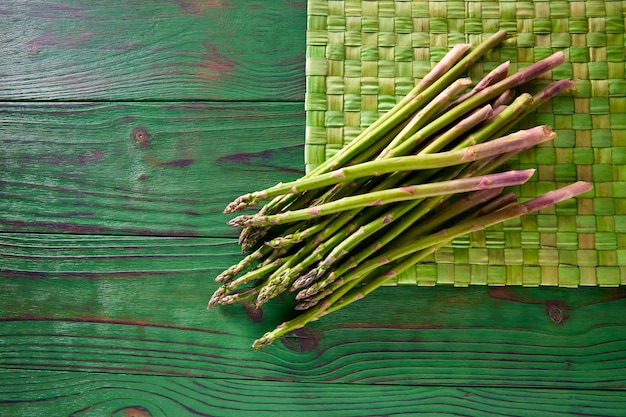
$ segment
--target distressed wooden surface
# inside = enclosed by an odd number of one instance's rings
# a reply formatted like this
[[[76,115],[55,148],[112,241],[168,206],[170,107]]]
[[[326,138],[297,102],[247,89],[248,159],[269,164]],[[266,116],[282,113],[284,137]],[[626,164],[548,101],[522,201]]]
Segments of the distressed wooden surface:
[[[45,415],[51,410],[56,410],[59,415],[70,415],[78,417],[101,415],[142,417],[149,416],[212,416],[216,415],[237,417],[243,415],[268,416],[324,416],[369,417],[424,414],[428,415],[501,416],[524,416],[619,415],[626,406],[626,398],[615,391],[587,391],[481,388],[383,386],[377,385],[298,383],[250,380],[182,378],[92,373],[77,373],[29,371],[19,375],[1,375],[0,388],[6,390],[6,396],[17,401],[4,407],[4,416]],[[246,399],[231,393],[248,392]]]
[[[270,415],[298,416],[501,415],[511,416],[578,415],[618,416],[626,414],[626,293],[625,289],[486,287],[387,287],[257,353],[248,347],[255,338],[290,316],[290,300],[275,300],[261,311],[237,306],[206,311],[207,300],[216,286],[212,277],[240,258],[234,232],[224,226],[223,205],[237,194],[299,176],[303,168],[305,2],[229,0],[88,1],[79,0],[28,2],[13,0],[0,3],[0,341],[0,416],[217,416]]]
[[[2,51],[0,55],[0,100],[188,100],[236,100],[271,101],[302,100],[304,96],[304,56],[306,5],[304,0],[249,1],[245,0],[112,0],[97,2],[82,0],[53,0],[31,1],[7,0],[0,3],[0,39]]]
[[[254,189],[301,175],[303,163],[304,112],[301,103],[168,102],[164,103],[6,103],[0,103],[0,189],[3,193],[0,202],[0,231],[105,233],[142,235],[233,236],[236,232],[225,224],[229,217],[221,213],[226,204],[236,196]]]
[[[0,311],[3,346],[2,362],[5,368],[101,372],[287,381],[367,384],[428,385],[597,389],[626,387],[626,324],[623,319],[626,297],[625,289],[494,288],[482,287],[455,289],[443,286],[423,288],[412,286],[382,288],[377,294],[314,323],[294,335],[258,352],[249,348],[252,341],[291,313],[289,300],[274,302],[261,311],[234,306],[206,311],[207,298],[216,287],[210,278],[237,259],[237,246],[229,239],[115,236],[94,236],[3,234],[0,248],[5,270],[0,275]]]

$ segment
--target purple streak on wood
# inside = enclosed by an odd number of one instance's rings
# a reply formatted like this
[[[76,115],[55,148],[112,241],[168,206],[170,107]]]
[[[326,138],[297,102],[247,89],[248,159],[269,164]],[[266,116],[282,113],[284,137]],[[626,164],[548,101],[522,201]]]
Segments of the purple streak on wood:
[[[47,316],[21,315],[20,316],[4,317],[0,317],[0,322],[20,322],[24,321],[41,322],[56,322],[79,323],[110,324],[124,326],[137,326],[166,329],[190,331],[195,332],[222,335],[228,335],[229,333],[221,331],[195,327],[174,325],[158,323],[152,323],[142,320],[129,320],[100,317],[83,316],[79,317],[57,317]],[[185,344],[194,344],[192,343],[178,342]],[[213,347],[219,348],[217,345]]]
[[[118,416],[129,417],[153,417],[149,410],[143,407],[139,406],[131,406],[129,407],[124,407],[113,411],[110,415],[110,417]]]
[[[42,47],[53,47],[72,48],[83,44],[96,36],[96,32],[83,32],[85,33],[68,35],[63,34],[47,33],[37,37],[26,43],[28,48],[31,53],[38,53]]]
[[[175,1],[178,5],[185,13],[194,14],[199,14],[203,12],[208,9],[223,8],[231,7],[228,1],[224,0],[177,0]]]
[[[31,7],[33,11],[29,10],[25,13],[31,17],[42,19],[66,19],[69,17],[76,19],[83,18],[87,9],[68,6],[57,4],[47,4],[32,2]],[[14,13],[16,12],[9,10],[4,10],[0,7],[0,15]]]
[[[273,169],[277,169],[283,172],[301,175],[305,173],[303,170],[281,167],[271,163],[278,152],[284,153],[290,151],[302,152],[303,145],[297,145],[289,148],[271,149],[258,152],[241,152],[228,155],[217,158],[215,162],[216,166],[239,165],[244,165],[254,167],[265,167]]]
[[[159,160],[150,153],[145,153],[145,160],[151,165],[155,167],[164,167],[183,168],[189,166],[196,161],[194,159],[186,158],[177,159],[162,161]]]
[[[119,233],[119,229],[102,226],[92,226],[75,224],[64,222],[39,222],[33,221],[29,222],[17,221],[0,221],[0,226],[3,225],[17,230],[22,229],[28,230],[32,228],[46,230],[44,231],[67,232],[81,234],[115,234]],[[185,230],[172,230],[158,231],[143,229],[129,228],[124,230],[125,233],[130,234],[144,236],[161,236],[184,237],[198,237],[201,235],[198,232]]]
[[[240,64],[236,61],[231,59],[226,55],[222,53],[218,50],[218,45],[203,43],[203,46],[207,53],[200,54],[201,61],[196,60],[192,61],[182,62],[181,65],[200,68],[192,73],[200,79],[209,79],[215,81],[216,79],[225,78],[226,75],[232,75],[236,73],[236,69]],[[156,74],[159,75],[189,74],[187,70],[167,70]],[[170,67],[170,64],[154,64],[153,67],[158,68]]]
[[[321,333],[315,329],[307,328],[300,328],[291,332],[279,340],[288,349],[295,352],[308,352],[316,349],[321,339]]]
[[[68,156],[54,156],[50,155],[46,156],[42,156],[36,160],[39,163],[43,163],[61,165],[73,165],[71,164],[85,165],[91,163],[99,162],[104,159],[104,155],[102,151],[97,150],[83,153],[72,157]],[[23,157],[21,162],[32,162],[32,157]]]
[[[248,317],[254,322],[261,322],[264,316],[262,308],[258,307],[253,303],[252,302],[244,301],[242,304]]]

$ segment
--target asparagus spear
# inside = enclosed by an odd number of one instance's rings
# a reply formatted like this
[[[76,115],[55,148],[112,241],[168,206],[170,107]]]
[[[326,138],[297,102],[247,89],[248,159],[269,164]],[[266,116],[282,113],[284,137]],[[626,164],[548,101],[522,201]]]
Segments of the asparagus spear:
[[[230,281],[242,271],[247,268],[248,268],[255,262],[263,258],[267,255],[272,252],[272,248],[266,247],[261,247],[257,249],[257,250],[243,258],[240,262],[228,268],[215,278],[215,281],[221,283],[225,283]]]
[[[234,227],[257,226],[269,226],[311,219],[326,215],[362,207],[375,206],[433,196],[458,193],[520,184],[525,182],[535,173],[533,169],[518,171],[512,171],[481,176],[441,182],[408,186],[392,189],[373,192],[345,198],[310,208],[266,216],[252,215],[242,215],[230,220],[229,225]]]

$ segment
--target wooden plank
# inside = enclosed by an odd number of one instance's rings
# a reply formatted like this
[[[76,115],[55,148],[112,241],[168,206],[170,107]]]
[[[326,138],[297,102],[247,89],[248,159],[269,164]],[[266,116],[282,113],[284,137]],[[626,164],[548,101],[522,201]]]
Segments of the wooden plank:
[[[287,298],[270,303],[262,312],[237,305],[205,311],[206,302],[215,287],[212,277],[239,257],[233,240],[153,237],[2,234],[0,252],[0,368],[76,371],[284,381],[437,386],[466,386],[601,389],[626,387],[626,291],[622,289],[581,288],[576,290],[558,288],[416,287],[386,287],[343,310],[330,315],[260,351],[250,350],[251,341],[290,316],[291,301]]]
[[[301,176],[303,167],[304,114],[301,104],[287,103],[0,103],[0,230],[7,231],[178,235],[233,236],[237,233],[225,224],[230,217],[221,213],[227,203],[240,194]]]
[[[196,0],[114,0],[103,2],[80,0],[26,2],[15,0],[0,3],[0,100],[108,100],[123,101],[146,100],[304,100],[304,87],[306,4],[305,0],[212,0],[208,1]]]
[[[626,392],[622,391],[502,389],[482,388],[382,386],[378,385],[301,383],[267,381],[103,374],[76,372],[45,372],[8,370],[0,372],[0,410],[3,416],[49,416],[52,409],[58,415],[86,416],[93,415],[146,417],[151,416],[239,416],[243,415],[305,417],[331,416],[362,417],[410,415],[489,416],[541,416],[550,415],[621,416],[626,408]]]

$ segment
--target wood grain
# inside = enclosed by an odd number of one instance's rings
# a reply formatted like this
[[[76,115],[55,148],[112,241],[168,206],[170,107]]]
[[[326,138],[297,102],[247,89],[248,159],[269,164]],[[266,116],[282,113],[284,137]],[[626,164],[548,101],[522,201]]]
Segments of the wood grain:
[[[225,225],[230,216],[221,214],[226,204],[237,196],[257,188],[296,178],[303,173],[304,110],[300,104],[262,103],[197,103],[0,103],[0,231],[102,233],[142,235],[213,236],[234,236],[237,232]]]
[[[237,306],[205,311],[208,296],[216,288],[211,278],[237,256],[234,241],[213,239],[3,234],[1,247],[0,296],[0,366],[4,368],[94,372],[334,383],[439,386],[619,389],[626,387],[626,293],[625,289],[497,288],[473,287],[451,291],[449,287],[420,288],[414,286],[382,288],[354,305],[325,317],[261,351],[250,350],[251,341],[292,314],[289,298],[270,303],[262,312]]]
[[[125,101],[148,100],[219,100],[291,101],[304,99],[304,87],[306,2],[302,0],[260,0],[252,2],[245,0],[117,0],[102,2],[83,0],[44,0],[35,2],[7,1],[0,3],[0,39],[2,46],[0,57],[0,100],[106,100]]]
[[[104,374],[76,372],[44,372],[8,370],[0,373],[0,411],[5,417],[18,416],[41,417],[58,416],[110,416],[114,417],[211,416],[237,417],[243,415],[301,417],[335,416],[356,417],[427,415],[466,416],[569,416],[573,415],[596,416],[621,416],[626,406],[626,393],[622,391],[579,390],[575,392],[564,390],[553,390],[438,387],[416,387],[380,385],[299,383],[266,381]]]

